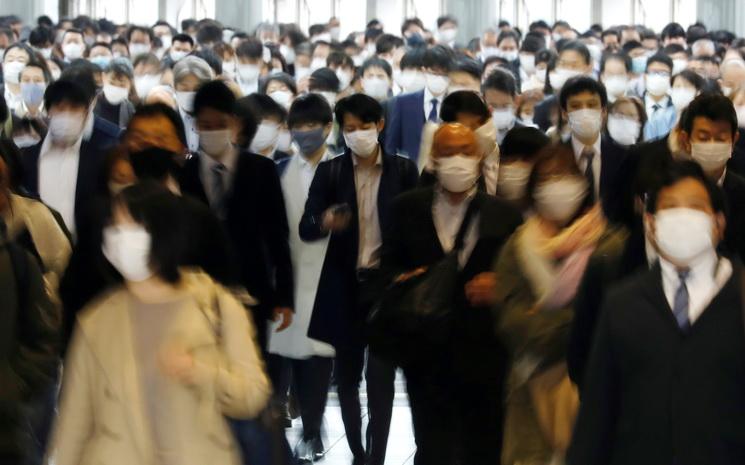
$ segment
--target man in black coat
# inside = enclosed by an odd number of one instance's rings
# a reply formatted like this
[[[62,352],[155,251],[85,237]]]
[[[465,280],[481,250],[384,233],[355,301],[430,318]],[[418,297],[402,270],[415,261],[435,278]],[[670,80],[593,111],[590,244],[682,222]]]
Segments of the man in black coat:
[[[717,253],[716,246],[723,238],[726,221],[721,210],[721,192],[692,162],[673,162],[660,187],[649,192],[647,220],[659,260],[651,270],[640,273],[611,289],[603,306],[585,378],[581,407],[566,463],[579,465],[624,464],[671,464],[688,465],[707,463],[726,464],[745,463],[745,385],[745,327],[742,291],[743,272],[740,266]]]
[[[370,352],[366,377],[370,418],[367,435],[367,463],[361,439],[359,388],[363,370],[366,341],[364,327],[370,308],[382,291],[383,276],[379,269],[382,238],[392,227],[391,203],[396,196],[416,186],[418,175],[416,165],[407,158],[386,154],[378,142],[379,133],[384,129],[383,109],[377,101],[363,94],[356,94],[339,101],[335,108],[336,118],[344,134],[347,150],[341,155],[319,165],[312,183],[299,229],[301,240],[316,241],[330,236],[308,333],[309,337],[331,344],[336,348],[336,379],[348,443],[354,456],[354,464],[382,464],[385,458],[393,402],[395,367],[381,360]]]
[[[180,183],[182,191],[209,205],[224,225],[235,255],[238,269],[237,284],[242,285],[260,303],[252,309],[262,351],[266,348],[268,321],[283,319],[277,330],[282,330],[291,324],[293,300],[293,278],[289,247],[289,233],[283,195],[274,163],[268,158],[246,152],[240,152],[231,144],[232,132],[238,125],[235,115],[235,96],[223,83],[216,81],[204,85],[195,95],[194,110],[200,135],[200,152],[188,160],[184,167]]]
[[[401,195],[393,205],[392,228],[384,241],[383,265],[387,276],[394,280],[405,280],[440,262],[454,247],[459,230],[463,228],[463,246],[459,255],[460,272],[457,279],[452,328],[442,341],[428,341],[428,334],[412,335],[412,340],[404,341],[404,369],[411,406],[417,446],[415,465],[449,464],[453,463],[482,464],[499,463],[501,452],[503,405],[503,388],[508,361],[506,349],[493,332],[494,324],[491,309],[495,276],[490,271],[501,247],[522,221],[521,214],[507,204],[478,190],[476,186],[482,160],[473,131],[459,124],[448,124],[439,129],[435,136],[433,151],[437,161],[438,184]]]

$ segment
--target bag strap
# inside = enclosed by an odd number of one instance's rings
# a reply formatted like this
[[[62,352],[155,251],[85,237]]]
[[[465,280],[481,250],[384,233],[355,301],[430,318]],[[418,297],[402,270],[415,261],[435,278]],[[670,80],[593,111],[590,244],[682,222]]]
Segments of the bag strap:
[[[482,198],[477,192],[472,200],[471,200],[464,216],[454,244],[453,251],[459,251],[462,249],[466,234],[470,226],[471,220],[480,208]]]

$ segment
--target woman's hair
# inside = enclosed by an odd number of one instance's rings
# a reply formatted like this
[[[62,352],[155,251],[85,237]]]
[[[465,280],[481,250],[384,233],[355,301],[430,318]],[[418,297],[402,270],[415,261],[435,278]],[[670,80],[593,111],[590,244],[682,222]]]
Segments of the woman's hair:
[[[23,174],[23,166],[21,162],[21,156],[20,151],[13,141],[13,140],[7,137],[0,137],[0,159],[2,159],[5,164],[8,171],[9,185],[10,190],[17,193],[22,184]]]
[[[194,56],[187,56],[177,62],[173,69],[174,79],[174,86],[190,75],[193,75],[203,84],[208,82],[214,79],[214,72],[207,62],[201,58]]]

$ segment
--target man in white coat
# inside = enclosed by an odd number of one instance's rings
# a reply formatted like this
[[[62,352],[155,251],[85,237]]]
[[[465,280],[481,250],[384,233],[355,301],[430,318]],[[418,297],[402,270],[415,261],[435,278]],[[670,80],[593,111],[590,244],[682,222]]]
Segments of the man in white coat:
[[[282,332],[270,331],[268,350],[270,354],[269,369],[275,388],[275,403],[286,405],[288,391],[291,383],[300,405],[304,436],[295,449],[296,456],[301,463],[313,462],[322,458],[325,452],[321,437],[321,427],[329,386],[335,349],[331,346],[307,336],[329,238],[314,242],[304,242],[300,239],[298,228],[304,209],[310,186],[319,163],[333,157],[325,142],[332,130],[333,120],[331,107],[322,95],[311,93],[296,99],[291,106],[288,119],[288,125],[299,154],[281,161],[278,166],[290,230],[290,246],[295,278],[295,317],[292,325]]]

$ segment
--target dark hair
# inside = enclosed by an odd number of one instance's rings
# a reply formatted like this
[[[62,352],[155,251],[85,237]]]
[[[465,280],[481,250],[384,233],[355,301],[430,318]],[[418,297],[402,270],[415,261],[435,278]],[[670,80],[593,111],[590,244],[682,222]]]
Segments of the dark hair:
[[[695,118],[699,117],[703,117],[713,121],[723,121],[730,124],[733,137],[738,131],[738,121],[736,112],[733,104],[730,99],[719,94],[703,93],[695,98],[689,105],[686,112],[681,115],[680,128],[690,135],[693,129]]]
[[[148,37],[149,41],[153,41],[153,33],[151,29],[140,26],[135,26],[130,27],[127,31],[126,36],[127,42],[131,42],[131,39],[134,32],[140,32],[146,34]]]
[[[551,30],[551,28],[546,21],[542,20],[538,20],[533,22],[529,25],[529,31],[532,32],[539,28],[544,29]]]
[[[198,44],[207,44],[214,43],[222,41],[222,28],[217,22],[209,20],[204,22],[200,24],[196,36],[196,40]]]
[[[483,69],[480,62],[472,58],[466,56],[462,56],[455,61],[450,71],[452,72],[455,71],[467,73],[473,77],[478,81],[480,81]]]
[[[312,92],[324,91],[339,92],[339,80],[335,72],[329,68],[320,68],[312,73],[309,80],[309,90]]]
[[[662,30],[660,35],[662,39],[679,37],[686,38],[686,33],[683,27],[678,23],[674,22],[666,25]]]
[[[694,179],[703,185],[708,192],[713,210],[718,213],[725,211],[725,202],[722,191],[714,182],[707,177],[699,164],[691,160],[673,160],[668,161],[663,169],[659,172],[656,181],[648,188],[646,203],[646,211],[653,214],[657,212],[657,201],[662,190],[669,188],[681,181],[685,179]]]
[[[4,58],[10,50],[15,49],[20,49],[24,51],[28,55],[29,59],[33,59],[36,55],[34,51],[27,44],[20,42],[15,42],[7,47],[5,50],[2,58]]]
[[[235,95],[225,83],[221,81],[211,81],[204,84],[198,89],[194,98],[194,107],[193,114],[198,115],[203,109],[210,108],[223,113],[234,115],[235,111],[236,98]]]
[[[400,63],[400,69],[414,68],[418,69],[423,66],[423,60],[426,49],[425,47],[414,47],[406,52],[402,57]]]
[[[174,153],[168,150],[158,147],[151,147],[137,152],[129,152],[129,161],[138,180],[152,179],[161,182],[165,180],[168,175],[177,178],[180,166],[177,161],[183,155]]]
[[[401,28],[401,33],[402,35],[407,31],[410,26],[415,25],[422,29],[424,29],[424,25],[420,18],[416,17],[412,18],[408,18],[403,21]]]
[[[478,94],[472,91],[464,90],[454,92],[450,94],[443,100],[440,113],[440,118],[445,122],[457,122],[457,115],[460,113],[466,113],[479,116],[483,122],[491,116],[487,106]]]
[[[119,205],[127,209],[132,218],[146,229],[151,236],[150,265],[155,274],[167,282],[174,284],[178,282],[180,278],[179,268],[183,263],[186,254],[187,236],[183,231],[186,224],[186,219],[178,197],[169,191],[163,185],[151,180],[144,180],[126,188],[114,198],[114,205]]]
[[[12,192],[17,192],[22,185],[24,171],[20,151],[11,138],[4,136],[0,138],[0,158],[3,160],[7,167],[9,182],[9,187]]]
[[[450,22],[456,25],[457,27],[458,23],[458,22],[456,18],[450,15],[444,15],[437,18],[437,26],[438,28],[442,27],[445,23]]]
[[[335,113],[336,121],[342,126],[344,122],[344,116],[348,113],[355,116],[366,123],[376,123],[383,119],[384,115],[382,106],[377,100],[364,94],[353,94],[338,101],[335,106]]]
[[[311,122],[317,122],[325,126],[333,121],[332,110],[325,98],[319,94],[314,93],[310,93],[299,97],[291,105],[287,121],[287,126],[291,129],[300,124]]]
[[[78,85],[86,94],[89,103],[95,98],[97,91],[97,87],[95,79],[95,74],[101,72],[101,69],[96,65],[84,59],[74,60],[62,73],[59,80],[72,82]],[[45,105],[46,109],[50,107]]]
[[[539,183],[539,179],[542,174],[542,170],[546,167],[551,167],[555,166],[565,170],[566,174],[570,174],[578,176],[582,176],[579,168],[576,162],[573,150],[570,145],[562,144],[550,144],[539,150],[535,156],[535,162],[533,165],[526,188],[526,194],[529,201],[530,205],[534,205],[534,194]],[[577,216],[581,214],[578,210]]]
[[[235,111],[236,116],[240,122],[241,128],[237,138],[237,145],[244,149],[248,149],[255,135],[258,128],[259,121],[257,121],[257,115],[254,110],[253,106],[248,103],[248,97],[244,97],[236,100]],[[251,94],[258,96],[261,94]],[[260,96],[269,98],[265,95]]]
[[[177,41],[182,42],[189,43],[193,49],[195,44],[193,39],[190,35],[182,33],[178,34],[174,35],[172,39],[172,43]]]
[[[327,26],[324,24],[314,24],[310,26],[309,27],[308,32],[311,37],[315,35],[321,34],[327,31]]]
[[[26,65],[19,75],[19,78],[27,68],[37,68],[41,69],[44,79],[45,83],[49,84],[52,80],[52,76],[45,61],[40,60],[36,59],[36,54]]]
[[[171,107],[163,103],[155,103],[144,105],[138,107],[130,120],[130,125],[133,120],[140,117],[147,118],[157,116],[162,116],[168,119],[172,124],[176,131],[176,134],[179,140],[184,147],[188,146],[185,131],[184,123],[180,115]]]
[[[574,51],[580,54],[584,60],[585,64],[591,64],[591,55],[586,45],[578,40],[571,40],[562,44],[562,45],[558,50],[559,55],[567,51]]]
[[[42,15],[37,18],[37,25],[39,26],[46,27],[50,28],[54,26],[54,24],[52,20],[49,16],[45,15]]]
[[[181,21],[181,31],[185,31],[192,27],[196,27],[197,23],[196,19],[190,18],[189,19],[185,19]]]
[[[295,80],[289,74],[285,73],[275,73],[267,76],[261,79],[259,87],[259,93],[266,94],[266,90],[270,82],[277,81],[285,84],[293,95],[297,95],[297,88]]]
[[[706,80],[697,73],[689,69],[685,69],[672,77],[671,84],[674,84],[679,77],[684,79],[695,87],[697,91],[702,91],[706,85]]]
[[[379,36],[380,37],[384,33],[381,29],[373,28],[368,27],[365,32],[365,36],[364,39],[365,43],[370,42],[370,41],[375,42]]]
[[[449,72],[452,67],[454,59],[453,53],[451,49],[442,45],[437,45],[426,50],[424,54],[422,63],[425,68],[439,68]]]
[[[49,111],[56,105],[64,102],[87,108],[91,101],[89,94],[77,82],[64,79],[60,79],[50,83],[46,89],[44,96],[44,107]]]
[[[520,47],[520,51],[532,53],[536,53],[541,50],[546,48],[545,38],[542,33],[533,32],[529,32],[525,37]]]
[[[391,34],[382,34],[376,41],[376,53],[379,54],[383,53],[387,53],[397,48],[405,46],[403,40],[399,37],[395,36]]]
[[[604,30],[601,34],[601,40],[603,40],[606,36],[610,36],[611,35],[615,36],[618,40],[620,43],[621,38],[621,34],[619,30],[612,28],[610,29]]]
[[[602,107],[605,108],[607,105],[607,93],[604,85],[592,78],[585,76],[577,76],[567,80],[567,81],[562,88],[559,96],[560,108],[566,111],[568,99],[573,96],[583,92],[588,92],[597,94],[600,98]]]
[[[687,42],[689,45],[701,39],[708,39],[709,35],[705,27],[699,23],[689,26],[687,33]]]
[[[600,75],[604,72],[607,62],[613,60],[622,62],[624,65],[627,73],[631,71],[632,62],[630,57],[625,53],[607,53],[602,56],[600,64]]]
[[[663,53],[669,56],[678,53],[682,52],[689,56],[690,56],[690,51],[682,46],[682,45],[677,43],[673,43],[668,45],[663,48],[662,53]]]
[[[354,64],[353,60],[349,56],[342,52],[332,51],[327,58],[327,66],[331,66],[333,65],[339,67],[345,67],[354,69]]]
[[[373,67],[377,67],[383,69],[390,79],[393,75],[392,69],[389,63],[385,60],[375,57],[373,57],[366,60],[362,65],[359,70],[359,74],[363,75],[365,71]]]
[[[500,154],[501,160],[520,158],[531,160],[539,153],[539,151],[550,144],[551,140],[543,131],[533,127],[516,127],[507,132],[500,147]]]
[[[517,47],[521,46],[520,45],[520,41],[519,37],[514,31],[508,30],[504,30],[499,33],[497,40],[497,45],[501,44],[502,41],[512,38],[515,42]]]
[[[516,80],[513,74],[507,70],[499,68],[497,68],[488,76],[482,85],[482,92],[485,96],[487,90],[491,89],[494,90],[509,94],[513,99],[517,94],[517,85]]]
[[[262,58],[263,54],[263,45],[257,38],[251,37],[241,42],[238,46],[235,51],[237,57],[243,57],[247,58],[256,59]]]
[[[551,50],[547,49],[543,49],[536,53],[535,60],[535,64],[542,63],[549,63],[557,58],[556,54]]]
[[[221,75],[223,71],[222,64],[222,58],[216,54],[213,50],[205,48],[201,49],[191,53],[191,55],[203,59],[210,67],[213,71],[215,75]]]
[[[75,28],[70,28],[65,31],[62,36],[62,41],[64,41],[65,36],[69,34],[77,34],[81,36],[81,38],[84,38],[84,34],[82,30]]]
[[[644,48],[642,43],[639,41],[634,40],[630,40],[628,41],[622,45],[621,49],[623,53],[629,54],[634,50],[640,48]]]
[[[38,48],[46,44],[52,44],[54,42],[51,30],[46,27],[40,26],[35,28],[30,32],[29,36],[28,41],[30,45]]]
[[[246,105],[253,113],[259,122],[263,119],[269,117],[275,117],[283,122],[287,120],[287,110],[270,97],[264,94],[254,93],[240,99],[241,105]]]
[[[673,62],[671,58],[667,55],[663,53],[657,53],[651,57],[647,60],[646,69],[647,71],[650,65],[656,62],[665,65],[669,68],[671,73],[673,68]]]

